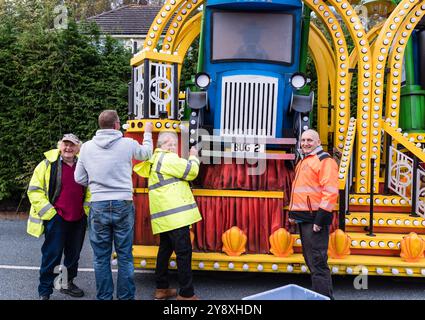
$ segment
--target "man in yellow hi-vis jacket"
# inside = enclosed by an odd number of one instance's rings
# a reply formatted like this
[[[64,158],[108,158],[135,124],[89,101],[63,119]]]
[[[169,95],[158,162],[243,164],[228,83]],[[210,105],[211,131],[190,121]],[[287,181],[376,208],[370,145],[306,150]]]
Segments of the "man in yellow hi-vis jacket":
[[[156,269],[156,284],[155,299],[161,300],[177,296],[177,300],[199,300],[194,293],[191,268],[192,252],[189,227],[202,219],[189,185],[188,181],[194,180],[198,174],[200,162],[196,156],[198,151],[192,147],[188,160],[181,158],[177,155],[177,135],[170,132],[161,132],[158,138],[157,147],[152,158],[148,161],[139,164],[134,167],[134,171],[140,175],[149,178],[148,184],[151,222],[153,234],[160,234],[160,246],[158,251]],[[176,289],[169,288],[169,283],[167,277],[169,260],[173,251],[175,251],[177,260],[178,278],[180,288],[178,296]]]
[[[46,158],[37,165],[30,182],[27,194],[31,203],[31,207],[26,231],[32,236],[39,237],[44,233],[46,237],[41,249],[42,253],[42,261],[40,269],[40,283],[38,289],[40,299],[48,300],[53,291],[53,287],[55,276],[54,271],[61,264],[62,254],[64,254],[64,265],[66,269],[62,270],[61,276],[68,278],[62,280],[60,291],[74,297],[82,297],[85,293],[72,282],[77,275],[78,263],[84,239],[89,209],[90,194],[88,190],[75,182],[74,175],[77,160],[76,156],[79,152],[81,141],[73,134],[65,134],[58,144],[59,149],[50,150],[44,154]]]

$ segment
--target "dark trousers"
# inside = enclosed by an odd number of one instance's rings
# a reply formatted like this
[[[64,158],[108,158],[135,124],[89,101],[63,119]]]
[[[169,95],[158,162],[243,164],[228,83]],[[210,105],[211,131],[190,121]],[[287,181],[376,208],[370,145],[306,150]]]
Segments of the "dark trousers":
[[[329,239],[329,226],[323,226],[319,232],[313,232],[313,223],[299,223],[300,230],[300,234],[304,259],[311,273],[312,285],[312,290],[318,293],[329,297],[333,299],[332,281],[329,267],[327,263],[328,257],[327,255]]]
[[[160,245],[158,251],[156,268],[155,272],[156,278],[156,285],[158,289],[164,289],[169,288],[168,275],[168,264],[173,251],[174,251],[176,255],[179,287],[180,287],[179,294],[184,297],[192,297],[194,294],[194,289],[192,281],[192,271],[191,267],[192,255],[192,251],[189,227],[188,226],[162,233],[160,233]]]
[[[60,272],[54,268],[61,264],[62,254],[64,255],[64,262],[63,264],[66,268],[67,276],[69,282],[77,276],[78,264],[79,259],[84,240],[87,222],[86,215],[81,220],[74,222],[65,221],[58,213],[50,220],[45,222],[45,240],[41,248],[42,254],[42,260],[40,270],[40,282],[38,290],[40,296],[49,296],[53,291],[54,280],[56,276],[55,272]],[[65,274],[62,269],[62,274]]]

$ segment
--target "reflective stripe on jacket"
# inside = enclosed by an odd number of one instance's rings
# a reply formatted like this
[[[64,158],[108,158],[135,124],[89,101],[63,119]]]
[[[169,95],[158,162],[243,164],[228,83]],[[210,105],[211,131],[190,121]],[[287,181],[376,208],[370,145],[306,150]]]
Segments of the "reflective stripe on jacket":
[[[328,212],[332,212],[337,204],[338,192],[338,166],[335,160],[330,157],[320,146],[297,164],[295,172],[295,178],[292,185],[291,198],[289,209],[291,211],[303,211],[312,212],[322,209]]]
[[[150,215],[153,234],[165,232],[195,223],[202,220],[188,181],[194,180],[198,174],[200,162],[195,156],[190,156],[188,160],[179,157],[176,153],[170,152],[157,148],[154,153],[153,157],[149,160],[138,164],[134,167],[134,171],[141,176],[149,178],[148,186],[149,192]]]
[[[60,193],[61,187],[61,161],[58,161],[60,153],[58,149],[53,149],[44,154],[46,158],[38,164],[33,173],[28,189],[27,194],[31,204],[29,218],[27,222],[27,231],[31,236],[40,237],[44,231],[44,226],[43,221],[52,219],[57,212],[53,205]],[[90,193],[87,187],[85,192],[84,207],[85,214],[88,215],[90,202]]]

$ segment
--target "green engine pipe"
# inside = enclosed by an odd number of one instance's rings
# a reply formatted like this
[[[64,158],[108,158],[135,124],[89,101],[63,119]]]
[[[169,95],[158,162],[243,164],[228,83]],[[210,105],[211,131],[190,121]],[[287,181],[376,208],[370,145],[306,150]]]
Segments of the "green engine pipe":
[[[201,25],[199,43],[198,60],[197,67],[197,71],[198,73],[203,71],[204,59],[204,26],[205,22],[206,6],[206,1],[203,5],[203,12],[201,21]]]
[[[306,74],[307,66],[308,44],[310,25],[310,16],[312,11],[308,6],[304,6],[302,22],[301,40],[300,53],[299,71]],[[303,89],[298,90],[298,94],[305,95],[309,95],[310,91],[310,86],[306,85]]]
[[[310,22],[311,9],[309,7],[305,6],[303,11],[302,31],[301,36],[300,57],[300,62],[299,71],[305,73],[306,71],[307,63],[308,45]]]
[[[400,115],[399,124],[403,131],[410,132],[425,132],[425,90],[423,90],[419,84],[415,84],[415,74],[414,55],[412,39],[409,39],[405,51],[405,68],[406,84],[401,88]]]

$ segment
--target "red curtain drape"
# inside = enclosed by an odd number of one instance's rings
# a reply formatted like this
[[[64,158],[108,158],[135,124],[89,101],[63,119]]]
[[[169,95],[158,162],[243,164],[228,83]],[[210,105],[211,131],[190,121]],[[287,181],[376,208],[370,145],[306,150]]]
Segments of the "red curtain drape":
[[[269,253],[269,237],[272,233],[283,225],[283,203],[282,199],[253,198],[210,197],[204,196],[198,196],[196,200],[202,215],[203,219],[194,226],[193,230],[195,234],[194,249],[201,251],[216,251],[221,252],[222,248],[222,234],[235,225],[245,232],[247,239],[247,253]]]
[[[282,208],[283,204],[282,199],[250,198],[216,197],[199,196],[195,198],[202,216],[203,220],[193,225],[192,230],[195,234],[194,247],[195,251],[202,251],[221,252],[222,248],[222,234],[231,227],[236,226],[243,230],[247,237],[247,253],[269,253],[269,236],[276,230],[284,225],[284,217]],[[149,203],[147,194],[137,194],[134,198],[136,211],[134,244],[139,245],[158,245],[159,241],[158,237],[152,235],[149,213]]]
[[[284,203],[289,203],[288,197],[290,193],[294,172],[291,163],[283,161],[273,160],[267,160],[264,173],[260,175],[249,175],[249,170],[257,166],[246,163],[242,164],[230,163],[232,164],[203,165],[199,177],[196,181],[195,184],[203,188],[210,189],[229,189],[273,191],[284,191],[286,196]]]
[[[150,220],[149,203],[148,194],[143,194],[135,194],[133,198],[134,199],[135,211],[134,236],[134,245],[159,245],[159,237],[152,234],[151,224]]]
[[[194,225],[192,229],[195,234],[194,249],[199,251],[222,252],[222,234],[231,227],[236,226],[243,230],[247,236],[247,253],[269,253],[269,236],[278,228],[283,227],[293,233],[297,232],[294,226],[289,225],[287,211],[283,211],[283,206],[288,204],[293,171],[282,161],[268,160],[265,174],[257,176],[247,174],[249,164],[227,164],[203,166],[197,184],[201,182],[203,188],[213,189],[272,190],[284,190],[286,199],[248,198],[199,196],[195,197],[203,219],[202,221]],[[152,234],[149,213],[149,205],[148,194],[135,194],[134,201],[136,210],[134,244],[139,245],[159,245],[159,237]],[[133,184],[135,188],[147,188],[147,180],[133,174]],[[338,228],[338,216],[335,215],[331,227],[331,233]]]
[[[286,215],[283,211],[283,206],[288,204],[291,184],[293,177],[293,169],[290,162],[274,160],[267,160],[264,173],[260,175],[248,175],[249,170],[257,165],[230,163],[232,164],[202,165],[199,175],[193,186],[197,188],[220,190],[230,189],[239,190],[270,191],[284,191],[286,199],[246,198],[220,197],[197,196],[196,200],[202,216],[203,220],[191,228],[195,234],[194,249],[200,251],[207,251],[222,252],[222,234],[233,226],[237,226],[244,231],[247,236],[247,253],[269,253],[269,236],[276,230],[286,224]],[[152,234],[149,213],[149,205],[148,194],[139,194],[134,195],[134,201],[136,210],[134,244],[139,245],[159,245],[159,237]],[[133,187],[138,188],[147,188],[147,180],[133,173]],[[141,141],[142,134],[125,134],[137,140]]]

